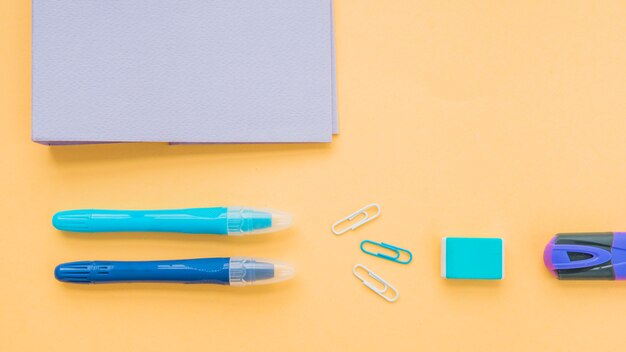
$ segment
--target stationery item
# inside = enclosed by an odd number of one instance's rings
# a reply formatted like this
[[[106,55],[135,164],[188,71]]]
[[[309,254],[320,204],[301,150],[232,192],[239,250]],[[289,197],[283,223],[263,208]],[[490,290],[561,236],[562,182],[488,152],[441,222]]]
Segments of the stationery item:
[[[370,240],[365,240],[360,243],[360,248],[364,253],[401,264],[409,264],[412,260],[412,253],[408,250],[388,244],[382,242],[378,243]],[[394,256],[390,255],[379,252],[375,252],[367,250],[366,245],[368,244],[377,246],[390,251],[394,253]],[[404,252],[408,257],[403,260],[400,259]]]
[[[237,236],[257,234],[279,231],[289,227],[293,221],[288,213],[274,210],[239,207],[215,207],[213,208],[200,208],[161,210],[106,210],[92,209],[61,211],[53,216],[53,226],[61,231],[82,232],[175,232],[191,234],[208,234]]]
[[[553,275],[562,280],[626,280],[626,232],[602,232],[600,233],[561,233],[553,237],[544,249],[544,263]]]
[[[191,0],[185,1],[157,0],[110,1],[88,0],[33,0],[32,79],[32,139],[43,144],[64,144],[118,142],[225,143],[330,142],[337,131],[333,13],[331,0],[242,0],[220,1]]]
[[[379,205],[375,203],[372,203],[338,221],[332,225],[331,230],[336,235],[341,235],[346,232],[357,228],[373,220],[378,217],[381,213],[381,209]],[[338,230],[337,227],[345,222],[349,222],[360,216],[363,216],[363,218],[353,224],[346,227]],[[367,211],[374,207],[377,211],[372,215]]]
[[[394,302],[399,298],[399,293],[397,289],[362,264],[358,264],[353,267],[353,273],[364,285],[389,302]],[[362,269],[366,271],[368,275],[379,283],[382,284],[382,288],[377,287],[378,285],[373,284],[368,281],[359,275],[357,269]],[[390,297],[387,293],[389,289],[394,295]]]
[[[470,279],[499,280],[504,277],[504,241],[500,238],[458,238],[446,237],[442,239],[441,250],[441,277],[449,279]]]
[[[86,284],[136,282],[152,282],[198,284],[212,284],[238,286],[258,285],[275,283],[287,280],[295,276],[295,271],[291,265],[274,260],[239,257],[215,258],[151,261],[86,261],[66,263],[56,267],[55,276],[59,281],[73,283]]]

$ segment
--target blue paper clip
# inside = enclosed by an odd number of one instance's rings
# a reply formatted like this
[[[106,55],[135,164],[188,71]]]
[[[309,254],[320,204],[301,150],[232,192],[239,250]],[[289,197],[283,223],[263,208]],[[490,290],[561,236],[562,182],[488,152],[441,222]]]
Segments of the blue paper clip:
[[[379,243],[369,240],[365,240],[360,243],[360,248],[364,253],[402,264],[409,264],[412,260],[412,253],[408,250],[384,243],[383,242]],[[371,252],[365,249],[364,246],[367,243],[381,247],[395,252],[395,256],[387,255],[387,254]],[[408,260],[404,261],[398,260],[401,256],[402,252],[407,253],[409,257]]]

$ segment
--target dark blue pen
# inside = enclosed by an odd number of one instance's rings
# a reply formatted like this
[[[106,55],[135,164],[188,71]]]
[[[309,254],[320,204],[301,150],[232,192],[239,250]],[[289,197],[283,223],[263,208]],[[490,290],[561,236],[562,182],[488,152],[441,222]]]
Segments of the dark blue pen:
[[[239,257],[231,257],[229,258],[213,258],[155,261],[86,261],[66,263],[57,266],[55,270],[55,276],[59,281],[81,284],[116,283],[137,282],[152,282],[198,284],[214,284],[236,286],[244,286],[276,283],[290,279],[296,274],[291,265],[274,260]]]

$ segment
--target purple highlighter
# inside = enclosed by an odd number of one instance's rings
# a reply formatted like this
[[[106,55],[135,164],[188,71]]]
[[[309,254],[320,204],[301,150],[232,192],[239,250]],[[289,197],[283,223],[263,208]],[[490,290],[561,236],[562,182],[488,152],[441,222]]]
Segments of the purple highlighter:
[[[620,232],[606,232],[602,233],[570,233],[558,234],[549,242],[544,251],[544,262],[546,266],[558,279],[567,280],[626,280],[626,233]]]

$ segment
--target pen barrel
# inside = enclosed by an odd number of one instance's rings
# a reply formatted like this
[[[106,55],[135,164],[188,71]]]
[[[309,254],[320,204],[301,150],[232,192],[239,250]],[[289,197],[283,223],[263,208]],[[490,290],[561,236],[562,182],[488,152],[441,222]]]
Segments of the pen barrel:
[[[53,225],[60,230],[76,232],[174,232],[194,234],[207,234],[228,235],[228,209],[224,207],[216,207],[214,208],[200,208],[165,210],[103,210],[93,209],[62,211],[53,216]]]
[[[152,282],[197,284],[213,284],[230,285],[229,272],[229,258],[207,258],[203,259],[171,260],[157,261],[88,261],[67,263],[59,265],[55,270],[55,277],[61,281],[75,283],[112,283],[135,282]]]

